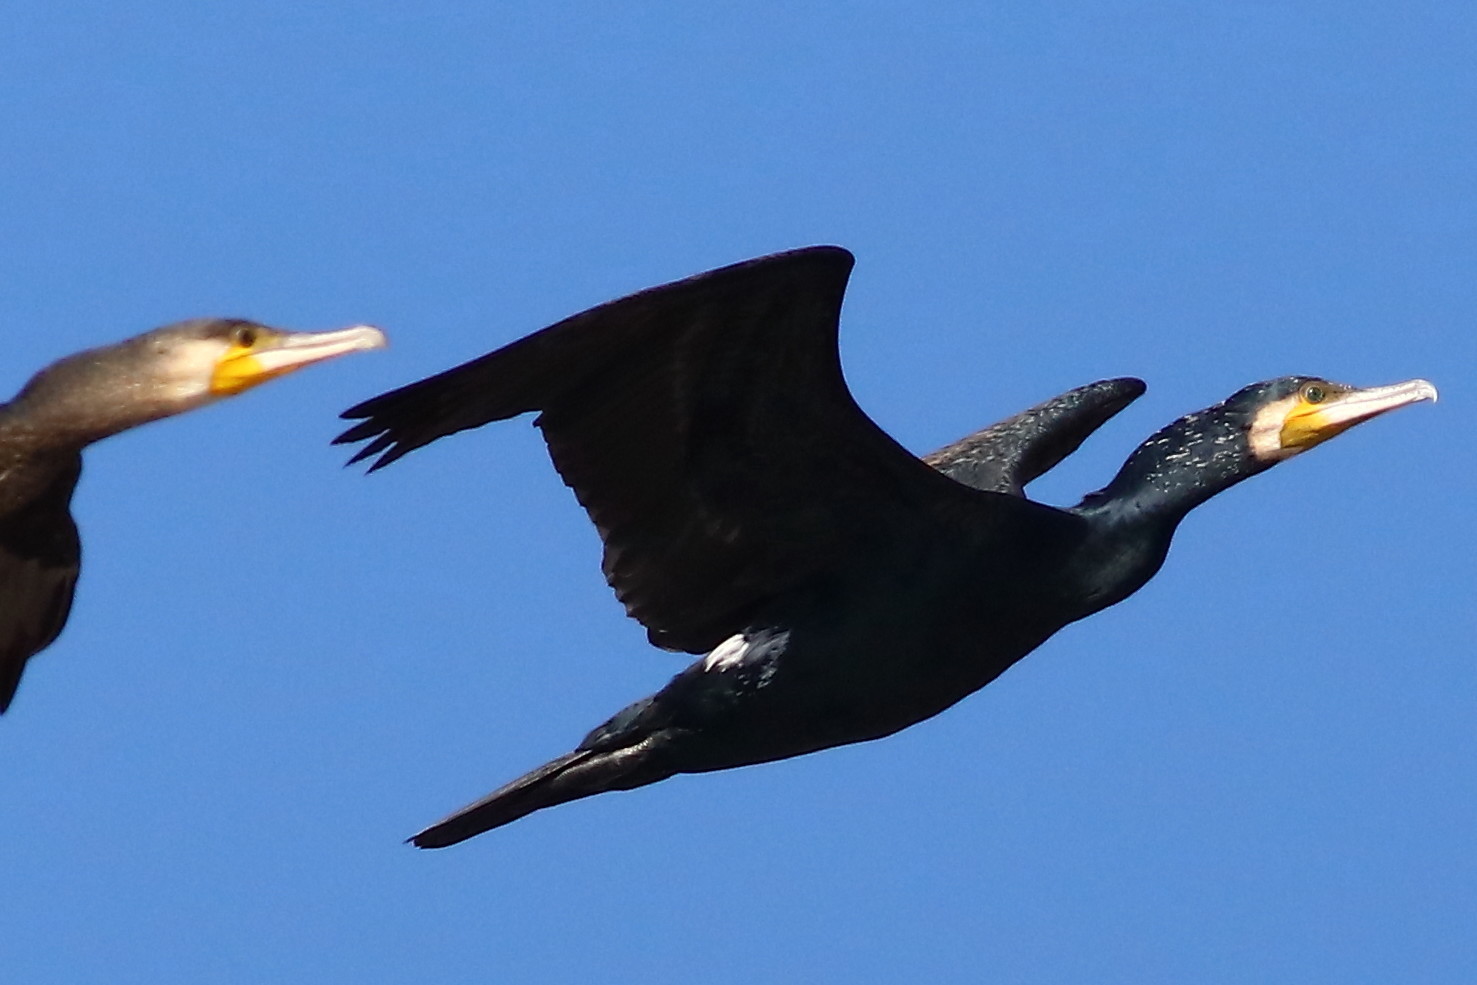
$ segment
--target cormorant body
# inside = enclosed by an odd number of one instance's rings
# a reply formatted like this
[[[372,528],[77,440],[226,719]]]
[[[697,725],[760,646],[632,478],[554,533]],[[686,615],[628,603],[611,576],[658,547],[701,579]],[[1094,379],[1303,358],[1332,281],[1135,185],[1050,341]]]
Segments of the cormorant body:
[[[908,454],[857,408],[842,378],[836,341],[842,295],[853,261],[844,249],[819,246],[742,263],[599,306],[454,369],[361,403],[344,416],[364,419],[337,440],[370,440],[354,460],[378,454],[374,469],[450,433],[533,411],[558,470],[593,520],[605,546],[603,571],[619,598],[657,646],[704,655],[658,692],[620,712],[567,753],[411,838],[420,847],[443,847],[554,804],[671,777],[768,761],[887,735],[933,716],[998,676],[1062,627],[1130,596],[1160,568],[1179,520],[1203,500],[1356,422],[1436,393],[1425,381],[1362,391],[1310,377],[1286,377],[1246,387],[1218,405],[1176,421],[1139,446],[1110,484],[1070,510],[1026,500],[1023,485],[1053,466],[1144,389],[1138,380],[1110,380],[1080,388],[921,459]]]
[[[54,641],[68,618],[80,565],[80,541],[69,507],[86,446],[118,432],[211,403],[301,367],[351,351],[384,346],[384,334],[365,325],[322,334],[286,332],[241,319],[199,319],[166,326],[115,344],[80,352],[57,361],[35,375],[12,401],[0,405],[0,714],[10,706],[28,659]]]

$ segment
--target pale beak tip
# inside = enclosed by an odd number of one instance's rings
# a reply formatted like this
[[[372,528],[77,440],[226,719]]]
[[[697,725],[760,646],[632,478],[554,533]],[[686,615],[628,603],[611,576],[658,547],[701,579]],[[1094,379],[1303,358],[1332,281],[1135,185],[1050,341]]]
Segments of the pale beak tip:
[[[353,339],[352,348],[356,350],[365,350],[382,349],[388,347],[388,338],[382,330],[372,325],[360,324],[344,330],[346,334],[352,335]]]
[[[1418,379],[1413,381],[1414,393],[1414,400],[1419,401],[1426,400],[1434,403],[1438,401],[1439,397],[1437,389],[1432,383],[1423,379]]]

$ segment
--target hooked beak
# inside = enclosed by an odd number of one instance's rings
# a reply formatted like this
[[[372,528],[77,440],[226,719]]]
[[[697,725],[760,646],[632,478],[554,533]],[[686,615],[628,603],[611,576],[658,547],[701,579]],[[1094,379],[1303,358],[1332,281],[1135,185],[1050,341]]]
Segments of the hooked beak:
[[[1422,378],[1391,385],[1365,389],[1350,389],[1320,404],[1304,404],[1294,409],[1285,420],[1281,432],[1281,444],[1284,449],[1305,449],[1328,439],[1355,425],[1390,411],[1421,401],[1437,401],[1438,394],[1434,385]]]

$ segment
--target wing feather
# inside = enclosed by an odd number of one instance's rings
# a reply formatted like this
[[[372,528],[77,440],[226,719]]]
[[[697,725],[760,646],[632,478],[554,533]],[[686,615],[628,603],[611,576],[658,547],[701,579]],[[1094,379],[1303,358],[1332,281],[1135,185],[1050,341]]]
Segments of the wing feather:
[[[1136,378],[1120,378],[1099,381],[1073,389],[924,456],[925,462],[952,478],[973,488],[1023,496],[1025,486],[1052,468],[1077,449],[1085,439],[1144,392],[1145,384]]]
[[[69,615],[80,566],[80,539],[70,511],[70,499],[80,472],[80,457],[76,458],[50,482],[44,494],[0,519],[0,713],[4,713],[13,699],[28,660],[56,640]]]
[[[816,576],[883,556],[890,540],[959,535],[966,527],[1049,507],[962,486],[921,462],[878,428],[856,405],[842,376],[837,341],[840,306],[854,258],[839,247],[815,247],[741,263],[601,305],[446,372],[366,401],[343,415],[364,420],[340,435],[339,442],[371,441],[353,460],[378,455],[374,469],[453,432],[534,410],[555,466],[589,514],[605,544],[603,572],[630,615],[645,624],[654,645],[702,653],[739,629],[758,606]]]

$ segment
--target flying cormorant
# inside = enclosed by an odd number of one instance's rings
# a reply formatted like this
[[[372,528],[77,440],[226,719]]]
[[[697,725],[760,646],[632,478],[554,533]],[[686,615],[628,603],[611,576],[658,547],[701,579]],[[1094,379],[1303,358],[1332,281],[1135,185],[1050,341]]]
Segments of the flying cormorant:
[[[81,452],[87,445],[130,428],[206,405],[312,363],[357,350],[384,347],[385,337],[378,329],[362,326],[324,333],[291,333],[240,319],[197,319],[166,326],[120,342],[67,356],[38,372],[12,401],[0,405],[0,714],[9,707],[28,659],[49,645],[60,633],[68,617],[80,564],[80,539],[68,506],[81,471]]]
[[[1425,380],[1361,390],[1315,377],[1289,376],[1248,386],[1217,405],[1176,420],[1139,446],[1108,486],[1067,510],[1032,502],[1020,490],[1143,390],[1137,380],[1112,380],[1081,388],[921,460],[908,453],[862,413],[843,382],[837,347],[839,312],[853,257],[838,247],[816,247],[740,263],[596,307],[456,368],[361,403],[343,416],[362,420],[337,440],[370,441],[353,460],[379,455],[373,469],[451,433],[534,411],[556,468],[590,515],[604,543],[603,571],[617,596],[658,647],[704,655],[657,693],[621,711],[565,754],[412,837],[420,848],[445,847],[543,808],[602,792],[638,787],[678,774],[731,768],[881,737],[931,717],[989,682],[1066,625],[1129,597],[1160,568],[1179,520],[1207,498],[1366,419],[1437,394]]]

